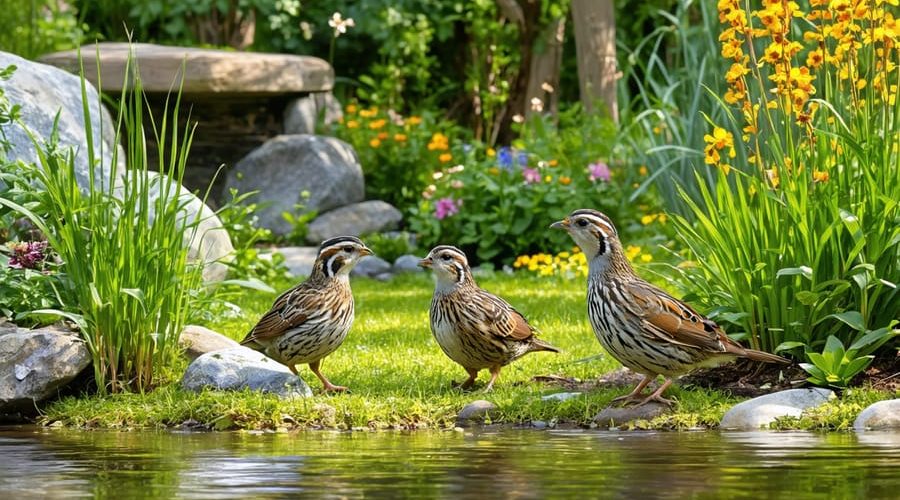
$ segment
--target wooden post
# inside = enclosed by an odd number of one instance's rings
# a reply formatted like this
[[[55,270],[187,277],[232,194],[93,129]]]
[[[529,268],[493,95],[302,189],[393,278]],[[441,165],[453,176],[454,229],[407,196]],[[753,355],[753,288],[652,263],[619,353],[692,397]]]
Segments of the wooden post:
[[[581,99],[587,111],[593,111],[595,99],[602,99],[612,119],[617,122],[618,116],[616,85],[617,78],[614,5],[612,0],[572,0],[571,7],[575,35]]]

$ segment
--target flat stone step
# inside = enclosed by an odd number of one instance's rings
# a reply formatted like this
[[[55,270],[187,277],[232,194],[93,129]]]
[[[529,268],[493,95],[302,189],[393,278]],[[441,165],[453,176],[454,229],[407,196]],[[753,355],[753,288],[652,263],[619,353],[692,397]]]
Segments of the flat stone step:
[[[327,62],[317,57],[280,54],[243,52],[137,43],[104,42],[94,45],[86,45],[81,48],[86,78],[105,92],[115,93],[122,89],[126,64],[130,47],[134,48],[145,92],[167,92],[177,86],[182,66],[186,69],[183,90],[184,94],[280,95],[330,91],[334,86],[334,71]],[[77,74],[79,70],[78,53],[76,49],[46,54],[39,60]],[[98,49],[101,69],[99,82],[96,68]]]

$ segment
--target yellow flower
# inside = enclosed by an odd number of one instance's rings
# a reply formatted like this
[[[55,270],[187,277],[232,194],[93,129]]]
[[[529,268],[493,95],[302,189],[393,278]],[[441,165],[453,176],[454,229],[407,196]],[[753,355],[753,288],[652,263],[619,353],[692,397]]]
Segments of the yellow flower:
[[[495,156],[496,155],[496,151],[492,148],[488,148],[486,151],[486,155],[491,158]]]
[[[554,167],[558,165],[558,161],[556,159],[552,159],[548,161],[548,165],[551,167]]]
[[[544,179],[545,183],[551,183],[553,178],[549,175],[546,175]]]
[[[346,125],[348,127],[347,128],[351,129],[358,128],[359,126],[359,122],[355,120],[349,120]]]
[[[625,251],[626,256],[629,260],[633,260],[635,257],[641,253],[641,247],[633,245],[628,245]]]
[[[382,128],[386,125],[387,121],[384,119],[378,119],[380,120],[376,120],[369,123],[369,128],[374,130]]]
[[[399,142],[405,142],[407,139],[407,134],[398,133],[393,136],[394,141]]]
[[[500,170],[496,167],[490,167],[488,171],[490,174],[495,176],[499,175]]]
[[[452,160],[452,155],[449,153],[443,153],[438,158],[440,162],[445,163],[446,163]]]
[[[369,144],[372,148],[376,148],[380,147],[381,143],[381,142],[378,138],[374,138],[370,140]]]
[[[570,184],[572,180],[570,177],[566,176],[560,176],[559,180],[560,184],[564,185],[568,185]]]
[[[355,114],[357,111],[357,106],[353,104],[348,104],[345,108],[346,113],[351,114]]]
[[[641,257],[641,261],[645,263],[652,261],[652,255],[648,254],[642,254]]]
[[[389,136],[390,135],[386,132],[381,132],[377,134],[377,138],[382,141],[387,139]]]
[[[410,116],[407,121],[410,125],[416,125],[420,124],[422,121],[421,117],[415,116]]]
[[[645,165],[641,165],[638,171],[640,176],[646,176],[648,173],[648,169]]]
[[[655,214],[647,214],[649,215],[644,215],[641,219],[642,226],[643,225],[648,225],[654,221],[657,217],[657,215]]]
[[[813,173],[813,178],[815,182],[826,182],[830,179],[828,172],[815,170]]]

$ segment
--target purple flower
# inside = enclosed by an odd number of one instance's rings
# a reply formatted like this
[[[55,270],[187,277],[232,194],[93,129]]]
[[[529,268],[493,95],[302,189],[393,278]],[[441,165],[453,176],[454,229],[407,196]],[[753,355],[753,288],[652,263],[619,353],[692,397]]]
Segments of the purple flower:
[[[520,166],[525,167],[528,165],[528,155],[526,152],[522,151],[523,152],[519,152],[517,156],[518,162]]]
[[[525,167],[522,172],[526,183],[537,183],[541,181],[541,175],[537,169]]]
[[[611,177],[611,172],[607,164],[597,161],[599,162],[588,165],[589,177],[590,181],[594,182],[598,179],[608,183]]]
[[[32,242],[9,243],[8,245],[12,252],[8,262],[9,268],[20,269],[39,269],[45,258],[45,251],[48,244],[44,241],[36,241]]]
[[[497,152],[497,163],[500,168],[508,171],[512,170],[513,164],[513,156],[512,152],[510,148],[505,146],[500,148]]]
[[[441,220],[447,217],[458,213],[461,203],[458,204],[454,199],[450,197],[438,199],[435,206],[435,213],[434,215],[436,219]]]

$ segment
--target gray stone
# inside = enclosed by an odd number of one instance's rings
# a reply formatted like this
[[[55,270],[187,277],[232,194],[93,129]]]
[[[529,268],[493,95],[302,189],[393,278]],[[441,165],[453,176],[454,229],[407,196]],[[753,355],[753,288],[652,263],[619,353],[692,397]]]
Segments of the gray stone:
[[[80,373],[90,365],[91,359],[90,353],[82,340],[74,333],[54,326],[35,330],[3,328],[8,332],[0,337],[0,414],[22,411],[33,410],[35,404],[53,396]]]
[[[854,429],[858,431],[869,430],[875,430],[900,429],[900,399],[895,399],[877,402],[864,409],[858,416],[854,423]]]
[[[307,241],[311,243],[319,243],[327,239],[343,235],[361,235],[381,232],[397,228],[402,219],[402,215],[400,211],[388,203],[378,200],[370,200],[341,207],[321,214],[308,225]]]
[[[546,395],[541,398],[544,401],[556,401],[560,402],[579,397],[584,394],[580,392],[560,392],[562,393],[557,393]]]
[[[539,429],[545,429],[548,427],[548,423],[544,421],[540,420],[532,420],[530,425],[534,428]]]
[[[197,261],[201,259],[204,264],[203,273],[203,279],[207,282],[221,281],[226,277],[228,270],[226,262],[232,257],[234,249],[229,234],[216,214],[196,196],[182,186],[179,186],[179,203],[182,207],[180,220],[183,227],[191,225],[196,219],[197,223],[196,230],[183,231],[182,235],[184,244],[189,248],[188,258],[193,261]],[[150,210],[154,209],[155,205],[154,201],[158,199],[166,177],[155,172],[148,172],[150,179]]]
[[[284,113],[284,134],[316,134],[316,124],[321,121],[326,126],[338,122],[344,115],[340,104],[331,92],[317,92],[304,97],[294,99],[287,104]]]
[[[59,113],[58,133],[60,146],[75,148],[75,175],[79,186],[87,187],[91,171],[87,154],[87,137],[84,121],[80,78],[53,66],[32,62],[12,54],[0,52],[0,69],[14,64],[17,68],[10,80],[0,82],[10,103],[21,106],[21,120],[40,142],[50,139],[55,117]],[[100,163],[94,174],[95,182],[108,182],[109,172],[115,140],[114,124],[108,111],[102,106],[96,89],[89,81],[86,86],[95,157]],[[11,146],[8,159],[13,160],[20,159],[28,163],[38,163],[38,157],[34,145],[25,130],[18,126],[3,126],[5,135]],[[119,150],[118,163],[120,169],[124,169],[124,154]]]
[[[179,346],[185,350],[185,355],[189,360],[193,360],[204,354],[211,352],[240,347],[240,344],[234,340],[214,331],[204,327],[195,325],[189,325],[184,328],[179,337]]]
[[[375,277],[382,274],[388,273],[391,269],[390,263],[376,256],[366,256],[360,260],[351,272],[351,276],[356,276]]]
[[[390,272],[386,272],[384,273],[378,274],[372,277],[376,280],[376,281],[387,282],[393,279],[394,275]]]
[[[650,402],[640,406],[616,407],[607,407],[602,410],[595,416],[593,420],[599,427],[610,428],[616,428],[628,423],[638,420],[650,420],[666,413],[671,410],[669,406],[655,402]]]
[[[302,206],[302,211],[316,211],[323,213],[335,208],[362,201],[364,197],[364,184],[362,170],[355,152],[350,145],[335,138],[310,135],[282,135],[271,139],[239,161],[227,174],[225,190],[235,188],[240,192],[260,191],[253,199],[262,205],[257,212],[259,225],[267,228],[279,235],[289,234],[292,229],[291,224],[282,217],[283,212],[296,213],[298,204]]]
[[[486,419],[491,417],[496,414],[497,406],[490,402],[485,400],[475,400],[464,407],[457,413],[457,426],[463,427],[475,423],[483,423]]]
[[[241,390],[246,388],[274,394],[286,399],[311,396],[312,392],[307,384],[285,366],[267,357],[263,354],[245,347],[238,347],[230,349],[203,354],[189,365],[181,381],[183,389],[199,392],[205,388],[219,390]]]
[[[396,273],[407,272],[424,272],[424,269],[417,264],[421,259],[420,257],[408,254],[398,257],[394,262],[392,270]]]
[[[119,92],[123,86],[126,65],[132,45],[145,91],[152,92],[169,92],[177,82],[184,67],[183,90],[184,94],[235,94],[276,95],[327,91],[332,89],[334,81],[333,69],[325,60],[308,56],[245,52],[157,45],[141,43],[133,44],[113,42],[106,42],[83,47],[82,54],[86,77],[97,85],[97,53],[99,48],[100,76],[104,91]],[[70,50],[43,55],[41,61],[74,72],[78,71],[78,50]]]
[[[283,255],[285,259],[285,264],[290,274],[294,276],[309,276],[312,271],[318,251],[318,247],[280,247],[274,251]]]
[[[832,390],[821,388],[812,388],[808,389],[793,389],[765,395],[740,403],[731,408],[724,416],[720,424],[720,429],[755,430],[766,427],[778,418],[787,416],[800,417],[805,409],[819,406],[835,396]]]

